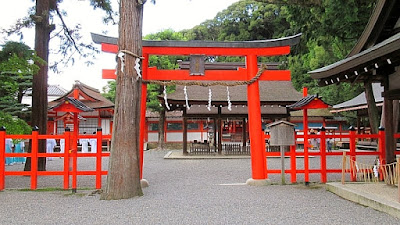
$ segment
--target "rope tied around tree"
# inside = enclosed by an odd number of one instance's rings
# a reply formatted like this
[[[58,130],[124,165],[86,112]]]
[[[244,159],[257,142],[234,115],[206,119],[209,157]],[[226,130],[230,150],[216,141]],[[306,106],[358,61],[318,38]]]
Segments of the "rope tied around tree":
[[[137,74],[136,80],[138,80],[141,78],[140,61],[144,59],[144,57],[138,55],[128,50],[120,50],[117,55],[121,62],[121,73],[124,73],[125,61],[125,54],[127,54],[135,58],[135,64],[134,69],[136,70]]]
[[[143,80],[143,83],[148,84],[155,84],[165,86],[177,85],[188,86],[196,86],[194,85],[205,87],[216,86],[220,85],[221,86],[225,86],[229,87],[243,85],[249,85],[253,83],[258,80],[264,71],[267,70],[267,66],[264,64],[262,64],[256,75],[251,79],[247,81],[226,82],[224,81],[209,82],[195,81],[170,81],[150,80]]]

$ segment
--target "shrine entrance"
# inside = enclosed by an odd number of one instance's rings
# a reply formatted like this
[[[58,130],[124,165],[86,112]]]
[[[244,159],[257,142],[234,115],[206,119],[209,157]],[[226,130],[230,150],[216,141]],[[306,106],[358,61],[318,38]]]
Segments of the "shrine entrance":
[[[250,150],[251,156],[252,178],[248,180],[248,184],[257,185],[265,184],[267,179],[267,164],[265,150],[265,141],[264,134],[262,130],[262,123],[260,105],[259,81],[271,81],[290,80],[290,71],[286,70],[267,70],[267,68],[258,68],[258,56],[266,57],[286,55],[290,53],[290,47],[299,43],[301,34],[288,37],[268,40],[254,41],[217,42],[209,41],[142,41],[142,54],[143,58],[142,65],[142,77],[143,81],[142,86],[141,104],[140,133],[140,146],[143,146],[144,142],[147,83],[156,83],[161,85],[174,84],[178,84],[187,86],[194,85],[226,85],[227,82],[237,82],[237,84],[247,84],[247,100],[248,112],[249,134],[251,146]],[[149,55],[172,55],[191,56],[191,70],[160,70],[154,67],[149,67]],[[245,57],[246,67],[234,71],[218,70],[204,70],[204,56],[236,56]],[[117,44],[118,39],[96,34],[92,34],[92,38],[94,42],[102,45],[102,51],[115,54],[120,53]],[[115,70],[103,70],[103,79],[115,79]],[[140,153],[142,165],[143,163],[143,150],[141,147]]]

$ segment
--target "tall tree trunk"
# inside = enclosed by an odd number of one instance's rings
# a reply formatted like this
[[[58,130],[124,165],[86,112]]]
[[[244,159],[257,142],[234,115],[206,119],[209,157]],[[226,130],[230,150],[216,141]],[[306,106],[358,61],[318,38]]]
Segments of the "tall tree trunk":
[[[47,134],[47,110],[48,106],[47,93],[48,69],[48,65],[42,65],[38,62],[37,64],[40,68],[39,73],[33,76],[32,91],[32,114],[31,125],[39,127],[39,134]],[[55,28],[49,25],[49,14],[52,4],[54,7],[55,1],[53,0],[36,0],[36,13],[33,18],[35,22],[35,50],[38,56],[48,63],[50,33]],[[39,158],[38,163],[38,170],[42,171],[46,170],[46,158]],[[41,154],[46,152],[46,140],[39,140],[39,148],[38,150]],[[31,171],[31,160],[28,156],[24,171]],[[30,152],[31,144],[28,150]]]
[[[140,108],[141,80],[137,78],[137,73],[134,68],[136,58],[129,54],[125,54],[124,60],[124,65],[119,58],[117,77],[116,98],[114,119],[111,150],[106,188],[101,198],[107,200],[120,199],[124,199],[143,195],[140,182],[139,135]],[[120,0],[120,7],[119,37],[118,46],[120,51],[126,50],[140,56],[142,49],[142,25],[143,5],[139,4],[137,0]]]
[[[164,149],[165,145],[165,126],[166,110],[163,108],[159,113],[160,117],[159,118],[159,123],[158,140],[158,148],[160,149]]]
[[[379,115],[378,108],[377,108],[374,96],[371,82],[366,82],[368,81],[364,82],[365,94],[367,102],[368,110],[368,114],[371,131],[372,134],[376,134],[378,133],[379,123]]]

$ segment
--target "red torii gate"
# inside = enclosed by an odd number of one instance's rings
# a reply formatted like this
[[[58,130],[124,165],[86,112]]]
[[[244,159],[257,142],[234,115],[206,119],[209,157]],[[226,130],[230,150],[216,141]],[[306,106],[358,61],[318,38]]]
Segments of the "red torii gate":
[[[209,41],[142,41],[142,54],[143,58],[142,65],[142,79],[149,81],[154,80],[171,81],[175,80],[196,81],[249,81],[258,73],[257,56],[275,56],[286,55],[290,53],[290,46],[298,44],[300,39],[301,33],[293,36],[276,39],[256,41],[217,42]],[[249,179],[248,184],[258,185],[266,183],[267,175],[266,171],[267,165],[265,151],[265,142],[262,130],[260,103],[259,85],[258,81],[286,80],[290,80],[290,71],[287,70],[277,71],[268,70],[263,72],[259,79],[253,83],[248,85],[247,93],[248,99],[248,115],[251,149],[252,179]],[[159,70],[155,67],[149,68],[149,55],[181,55],[188,56],[192,55],[215,56],[241,56],[246,58],[246,68],[240,68],[235,71],[210,70],[204,71],[204,75],[191,75],[189,71],[181,70]],[[112,53],[118,53],[117,39],[97,34],[92,34],[92,38],[94,42],[102,45],[102,51]],[[141,107],[140,130],[140,147],[144,144],[145,119],[147,90],[147,86],[145,82],[142,84]],[[103,70],[103,79],[115,79],[115,70]],[[140,148],[141,166],[141,177],[143,168],[143,147]]]

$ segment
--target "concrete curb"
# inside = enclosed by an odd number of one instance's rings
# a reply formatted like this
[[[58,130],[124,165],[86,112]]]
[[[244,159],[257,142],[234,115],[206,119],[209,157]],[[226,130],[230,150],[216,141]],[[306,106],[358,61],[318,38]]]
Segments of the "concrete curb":
[[[361,185],[356,185],[336,183],[326,183],[326,190],[331,192],[345,199],[352,201],[361,205],[367,206],[379,211],[384,212],[395,217],[400,218],[400,203],[395,201],[398,199],[393,199],[393,201],[390,201],[374,193],[366,191],[360,189]],[[368,186],[368,184],[363,184],[366,185]]]

